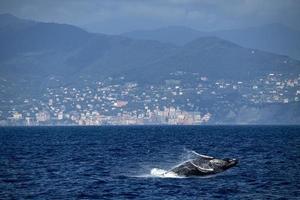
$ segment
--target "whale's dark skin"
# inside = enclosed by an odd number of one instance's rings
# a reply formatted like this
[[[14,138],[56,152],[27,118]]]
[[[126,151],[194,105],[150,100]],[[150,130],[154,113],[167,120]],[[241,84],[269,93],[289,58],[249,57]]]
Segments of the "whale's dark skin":
[[[197,154],[197,158],[186,161],[177,166],[176,166],[170,170],[169,171],[181,176],[189,177],[190,176],[203,176],[215,174],[222,172],[236,165],[237,165],[238,161],[235,159],[218,159],[208,156]]]

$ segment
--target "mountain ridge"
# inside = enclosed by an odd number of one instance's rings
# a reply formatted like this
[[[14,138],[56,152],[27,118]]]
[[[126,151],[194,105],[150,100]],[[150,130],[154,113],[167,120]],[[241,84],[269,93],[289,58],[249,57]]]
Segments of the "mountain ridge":
[[[0,32],[0,40],[3,45],[0,48],[0,63],[2,63],[2,74],[11,73],[11,76],[18,76],[18,71],[21,71],[20,76],[25,74],[46,76],[55,74],[60,75],[74,74],[75,77],[80,75],[81,73],[100,77],[117,76],[123,74],[141,81],[152,81],[156,78],[149,78],[146,74],[152,74],[160,80],[167,77],[168,74],[178,70],[202,73],[212,76],[219,74],[224,76],[224,78],[236,78],[226,71],[230,70],[234,70],[243,74],[247,77],[248,71],[258,71],[254,75],[276,71],[284,72],[290,70],[294,71],[294,66],[300,66],[299,62],[284,56],[269,53],[258,50],[246,48],[234,43],[215,36],[204,36],[196,39],[182,46],[178,46],[157,41],[141,40],[137,40],[121,36],[113,36],[102,34],[89,33],[75,26],[63,24],[35,22],[26,28],[13,30],[9,29],[9,34],[5,31]],[[245,73],[241,72],[242,66],[247,69]],[[277,66],[284,65],[287,69]],[[24,20],[25,25],[28,20]],[[296,67],[296,71],[300,69]],[[251,79],[251,75],[247,78]]]
[[[37,119],[40,113],[51,113],[52,117],[56,119],[59,111],[67,114],[71,123],[78,120],[81,114],[99,111],[101,115],[107,115],[109,121],[111,116],[120,114],[138,116],[138,113],[145,117],[150,110],[180,107],[183,112],[189,111],[207,113],[208,120],[212,114],[212,123],[263,123],[280,121],[286,123],[299,121],[300,115],[298,111],[291,113],[299,105],[297,88],[300,78],[300,61],[284,56],[252,48],[246,48],[240,45],[216,36],[203,36],[195,39],[184,45],[177,45],[151,40],[132,39],[124,36],[90,33],[74,26],[62,24],[37,22],[28,25],[26,20],[20,21],[0,30],[0,87],[1,101],[0,118],[14,123],[13,115],[19,112],[33,119]],[[269,117],[282,112],[283,116]]]
[[[255,27],[251,27],[239,29],[224,30],[214,31],[201,31],[194,29],[186,27],[181,27],[185,32],[185,34],[180,34],[179,27],[177,27],[177,31],[174,29],[166,27],[162,27],[157,29],[149,30],[128,32],[121,34],[131,38],[146,39],[150,39],[182,46],[189,42],[190,42],[197,38],[207,36],[216,36],[223,39],[228,40],[235,43],[247,48],[251,48],[258,49],[274,53],[283,55],[287,55],[296,59],[300,60],[300,31],[283,25],[279,23],[274,23],[272,24],[268,24]],[[168,40],[168,34],[172,39],[172,35],[176,35],[177,39],[175,40]],[[160,37],[161,34],[165,37]]]

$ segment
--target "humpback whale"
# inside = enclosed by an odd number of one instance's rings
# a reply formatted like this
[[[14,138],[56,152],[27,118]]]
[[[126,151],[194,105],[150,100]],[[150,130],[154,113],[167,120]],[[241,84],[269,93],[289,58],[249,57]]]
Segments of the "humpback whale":
[[[237,165],[238,161],[237,159],[231,159],[227,158],[223,159],[219,159],[209,156],[199,154],[193,151],[194,152],[192,153],[196,155],[196,158],[188,160],[178,165],[167,171],[161,172],[163,173],[159,175],[161,176],[170,177],[177,176],[182,177],[199,176],[203,176],[215,174],[222,172],[236,165]],[[154,173],[156,169],[154,169]]]

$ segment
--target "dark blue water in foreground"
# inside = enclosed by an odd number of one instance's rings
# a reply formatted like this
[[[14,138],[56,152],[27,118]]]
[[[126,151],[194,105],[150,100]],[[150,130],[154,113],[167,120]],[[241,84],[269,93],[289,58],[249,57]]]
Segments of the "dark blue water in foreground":
[[[0,128],[0,199],[161,199],[213,199],[217,198],[226,199],[300,199],[300,127],[286,126],[281,127],[255,126],[245,126],[243,127],[45,127],[23,128]],[[167,178],[157,178],[149,176],[150,170],[155,167],[167,169],[184,160],[187,156],[189,150],[194,150],[200,153],[222,158],[227,157],[240,159],[239,165],[213,177],[203,178],[185,178],[181,179]]]

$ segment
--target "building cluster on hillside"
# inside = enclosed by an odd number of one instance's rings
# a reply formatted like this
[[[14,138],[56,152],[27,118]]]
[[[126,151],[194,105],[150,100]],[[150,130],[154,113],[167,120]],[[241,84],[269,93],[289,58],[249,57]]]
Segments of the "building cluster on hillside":
[[[210,113],[206,113],[202,115],[198,112],[192,112],[182,111],[173,107],[168,108],[164,108],[164,110],[148,110],[146,113],[137,115],[135,112],[127,112],[119,114],[115,116],[103,115],[96,111],[90,112],[89,111],[80,113],[75,111],[68,113],[60,112],[56,115],[52,116],[49,111],[41,111],[37,113],[34,117],[24,116],[18,112],[14,112],[10,119],[10,124],[15,125],[143,125],[147,124],[180,125],[198,125],[206,123],[210,120],[211,115]]]
[[[154,124],[202,124],[209,123],[215,114],[212,110],[217,107],[230,109],[235,107],[237,102],[245,104],[260,104],[273,103],[286,104],[300,101],[300,75],[289,76],[285,76],[281,74],[268,74],[258,79],[246,82],[247,81],[210,80],[209,77],[203,76],[196,73],[178,72],[173,72],[165,82],[159,85],[140,85],[134,82],[127,82],[124,77],[102,81],[94,81],[84,80],[84,84],[69,86],[47,87],[42,96],[33,98],[27,97],[19,97],[22,99],[1,99],[0,116],[0,125],[111,125],[131,125]],[[185,80],[185,75],[190,78]],[[1,86],[2,90],[7,88]]]

